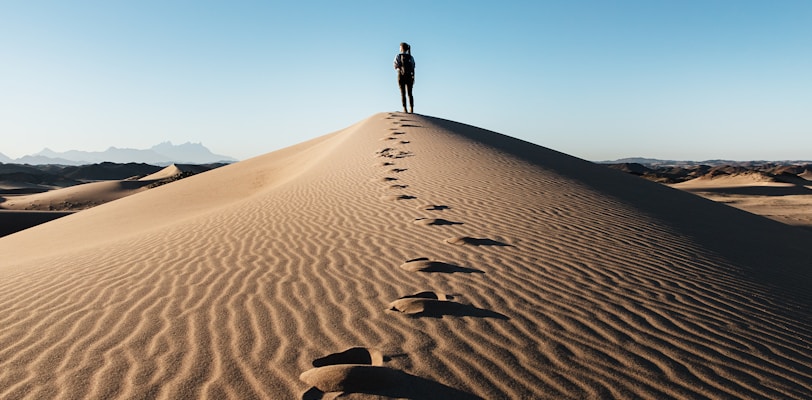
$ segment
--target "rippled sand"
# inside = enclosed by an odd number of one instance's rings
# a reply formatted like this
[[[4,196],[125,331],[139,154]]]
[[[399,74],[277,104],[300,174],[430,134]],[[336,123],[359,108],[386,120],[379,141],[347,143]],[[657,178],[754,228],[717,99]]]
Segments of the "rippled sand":
[[[634,398],[812,398],[812,313],[810,309],[810,233],[490,131],[432,117],[382,112],[343,130],[294,146],[117,200],[0,239],[0,399],[155,398],[311,399],[333,396],[329,392],[352,392],[351,398]]]

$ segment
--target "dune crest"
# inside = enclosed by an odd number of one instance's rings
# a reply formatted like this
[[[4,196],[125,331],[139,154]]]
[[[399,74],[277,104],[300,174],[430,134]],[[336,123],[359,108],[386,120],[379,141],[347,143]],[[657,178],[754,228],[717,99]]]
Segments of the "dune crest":
[[[812,340],[810,233],[513,138],[460,123],[415,114],[381,113],[325,136],[95,207],[0,239],[0,398],[219,398],[319,398],[331,391],[372,397],[473,399],[516,398],[563,399],[602,398],[812,398],[809,344]]]

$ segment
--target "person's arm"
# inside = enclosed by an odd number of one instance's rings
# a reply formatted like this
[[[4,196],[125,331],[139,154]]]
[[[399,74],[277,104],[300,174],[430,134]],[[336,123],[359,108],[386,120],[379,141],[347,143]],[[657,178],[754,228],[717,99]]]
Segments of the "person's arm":
[[[400,56],[399,54],[395,56],[394,63],[394,69],[399,70],[401,66],[400,60]]]

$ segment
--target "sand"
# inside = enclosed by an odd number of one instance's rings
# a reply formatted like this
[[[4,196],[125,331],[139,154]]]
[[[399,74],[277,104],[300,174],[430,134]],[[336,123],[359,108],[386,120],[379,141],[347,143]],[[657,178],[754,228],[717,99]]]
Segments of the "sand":
[[[123,198],[0,238],[0,398],[315,399],[350,391],[346,398],[544,399],[617,398],[812,398],[812,306],[809,246],[812,233],[496,133],[434,117],[382,112],[347,128],[304,143]]]
[[[72,214],[72,212],[52,211],[22,211],[0,210],[0,237],[8,235],[61,217]]]
[[[812,231],[812,175],[808,171],[797,177],[806,180],[795,183],[778,182],[771,179],[765,179],[757,174],[749,174],[737,176],[728,176],[711,179],[705,178],[699,178],[673,185],[672,187],[690,192],[711,200],[726,204],[748,212],[766,217],[789,225],[801,227]]]
[[[197,172],[207,168],[193,165],[179,165],[172,164],[155,173],[139,178],[135,177],[130,179],[95,181],[39,193],[23,195],[0,196],[0,209],[8,210],[45,211],[76,211],[88,209],[102,204],[148,190],[185,172]]]

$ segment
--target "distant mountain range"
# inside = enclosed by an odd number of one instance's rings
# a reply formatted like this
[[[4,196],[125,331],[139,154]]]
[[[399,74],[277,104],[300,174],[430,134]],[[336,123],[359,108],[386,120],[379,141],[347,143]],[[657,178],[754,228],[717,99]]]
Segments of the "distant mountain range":
[[[723,160],[719,159],[715,160],[693,161],[685,160],[667,160],[639,157],[633,157],[607,161],[598,161],[599,164],[640,164],[650,166],[698,166],[702,165],[715,167],[716,166],[741,166],[745,167],[752,166],[775,165],[799,165],[812,163],[810,160],[785,160],[777,161],[755,160],[745,161]]]
[[[98,152],[92,152],[76,150],[71,150],[63,152],[56,152],[46,148],[38,153],[15,159],[11,159],[0,152],[0,162],[36,165],[50,164],[63,165],[83,165],[106,162],[121,163],[144,163],[163,166],[173,164],[199,164],[229,162],[234,162],[238,160],[228,156],[215,154],[200,143],[186,143],[174,146],[171,142],[164,142],[147,149],[136,149],[111,147],[104,151]]]
[[[624,162],[605,164],[610,168],[618,170],[656,182],[668,184],[678,183],[698,178],[707,178],[711,179],[726,176],[746,175],[757,176],[764,181],[788,183],[798,185],[802,193],[807,194],[809,185],[812,180],[812,162],[766,162],[762,161],[732,162],[725,164],[711,165],[707,160],[701,164],[690,165],[658,164],[649,163],[644,165],[638,162]]]

